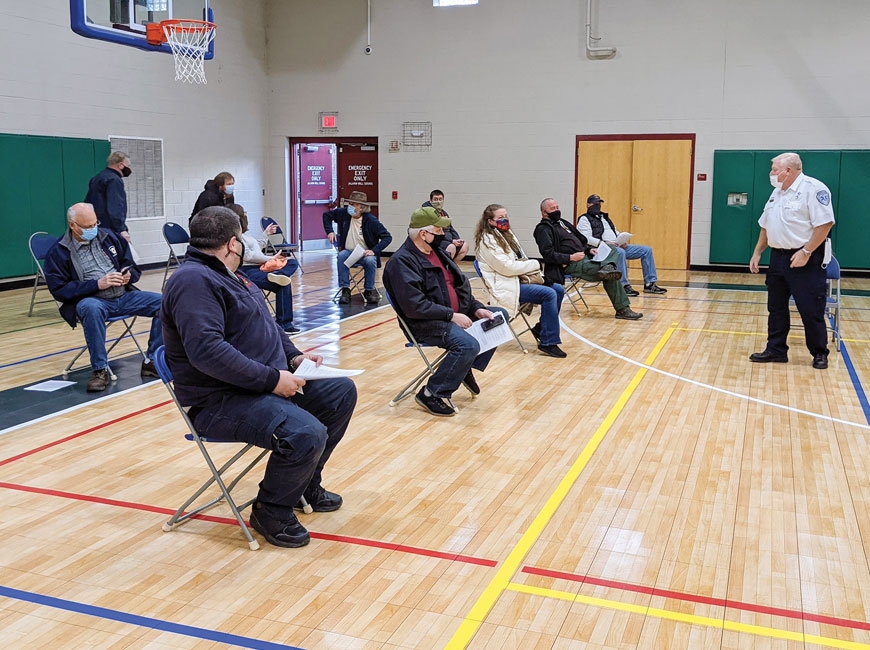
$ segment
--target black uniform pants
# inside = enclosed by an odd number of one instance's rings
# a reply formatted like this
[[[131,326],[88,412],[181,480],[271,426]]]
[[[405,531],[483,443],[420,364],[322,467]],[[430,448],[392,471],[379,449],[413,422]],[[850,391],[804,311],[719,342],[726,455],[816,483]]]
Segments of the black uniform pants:
[[[804,327],[807,347],[812,355],[828,354],[826,325],[824,319],[824,313],[826,301],[826,271],[821,266],[823,260],[824,246],[819,246],[812,254],[804,267],[790,268],[790,259],[797,250],[779,249],[771,249],[770,263],[766,278],[766,283],[768,290],[768,332],[767,351],[777,355],[786,355],[788,350],[787,339],[790,328],[789,297],[793,296]]]

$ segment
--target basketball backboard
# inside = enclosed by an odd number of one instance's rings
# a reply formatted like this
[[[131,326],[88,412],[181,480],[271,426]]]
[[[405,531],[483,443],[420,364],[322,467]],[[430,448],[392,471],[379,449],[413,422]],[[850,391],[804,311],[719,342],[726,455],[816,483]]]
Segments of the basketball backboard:
[[[146,39],[146,24],[172,19],[189,19],[214,21],[213,11],[208,5],[208,0],[70,0],[71,27],[74,32],[85,37],[108,41],[149,51],[172,53],[171,49],[167,43],[156,45],[149,44]],[[204,58],[209,61],[214,55],[212,41]]]

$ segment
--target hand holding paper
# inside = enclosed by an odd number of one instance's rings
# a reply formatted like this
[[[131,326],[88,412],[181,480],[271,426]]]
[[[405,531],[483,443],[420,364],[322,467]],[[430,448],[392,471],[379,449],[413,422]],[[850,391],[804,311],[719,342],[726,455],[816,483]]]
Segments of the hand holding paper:
[[[620,232],[616,239],[615,244],[620,247],[621,247],[627,244],[633,236],[632,233],[626,232]]]
[[[349,377],[361,374],[365,370],[357,370],[343,369],[322,365],[318,365],[310,359],[304,358],[293,374],[295,376],[306,380],[325,379],[343,377]]]
[[[601,262],[605,259],[610,255],[611,249],[607,244],[602,241],[597,247],[597,251],[595,255],[592,259],[592,261],[597,262]]]
[[[344,263],[347,268],[350,268],[358,261],[363,257],[365,253],[365,249],[361,245],[357,245],[347,258]]]

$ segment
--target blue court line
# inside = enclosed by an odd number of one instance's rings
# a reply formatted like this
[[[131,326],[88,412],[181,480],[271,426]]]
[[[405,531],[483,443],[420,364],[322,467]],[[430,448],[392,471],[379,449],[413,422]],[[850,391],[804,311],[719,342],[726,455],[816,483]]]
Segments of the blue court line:
[[[34,361],[64,354],[82,349],[83,346],[78,346],[71,348],[17,361],[2,365],[0,365],[0,370]],[[138,336],[145,334],[150,334],[150,330],[133,333]],[[106,342],[111,343],[115,342],[118,338],[113,339],[107,339]],[[119,338],[129,338],[129,335],[126,334]]]
[[[861,406],[866,420],[870,425],[870,403],[864,390],[859,377],[844,342],[840,339],[840,348],[839,353],[847,369],[859,402]],[[828,315],[832,330],[835,324],[834,316]],[[838,337],[841,334],[837,332]]]
[[[203,628],[195,627],[127,613],[119,611],[15,589],[0,585],[0,596],[54,608],[167,632],[190,637],[203,639],[240,647],[258,650],[302,650],[298,647],[279,644]]]

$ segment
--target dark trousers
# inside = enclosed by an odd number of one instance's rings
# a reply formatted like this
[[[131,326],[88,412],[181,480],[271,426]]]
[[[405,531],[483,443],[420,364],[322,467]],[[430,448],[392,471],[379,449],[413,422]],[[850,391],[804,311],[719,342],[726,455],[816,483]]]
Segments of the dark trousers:
[[[766,283],[768,290],[768,330],[767,351],[777,355],[786,355],[788,350],[787,339],[790,328],[789,297],[793,296],[804,326],[806,345],[812,355],[828,354],[827,333],[824,317],[826,298],[826,271],[821,266],[823,260],[824,246],[820,246],[812,254],[804,267],[790,268],[790,260],[795,251],[783,249],[771,249],[770,263],[766,277]]]
[[[220,402],[196,412],[193,424],[201,435],[218,439],[249,443],[271,451],[257,498],[271,517],[280,520],[287,519],[306,488],[320,485],[323,469],[333,450],[345,434],[357,400],[356,386],[347,378],[315,380],[305,383],[303,395],[298,394],[288,399],[272,394],[247,395],[243,394],[225,395]]]

